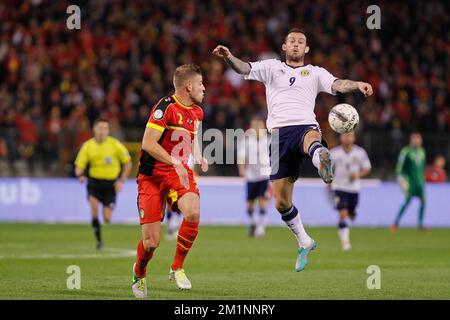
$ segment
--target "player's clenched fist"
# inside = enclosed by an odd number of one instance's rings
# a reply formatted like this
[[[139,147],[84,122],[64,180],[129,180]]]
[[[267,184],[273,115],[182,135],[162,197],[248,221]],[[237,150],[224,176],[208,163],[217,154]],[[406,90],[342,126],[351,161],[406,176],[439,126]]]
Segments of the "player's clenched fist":
[[[372,95],[373,94],[373,90],[371,85],[368,83],[362,82],[358,82],[358,89],[363,93],[365,97],[368,97]]]
[[[220,45],[219,45],[213,50],[212,54],[216,55],[217,57],[224,58],[228,57],[231,54],[228,48],[224,46]]]

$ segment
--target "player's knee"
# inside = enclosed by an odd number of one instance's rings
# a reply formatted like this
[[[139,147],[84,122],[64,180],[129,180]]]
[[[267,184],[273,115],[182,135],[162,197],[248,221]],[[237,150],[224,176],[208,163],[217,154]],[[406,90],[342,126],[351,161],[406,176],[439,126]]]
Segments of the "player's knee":
[[[321,143],[322,139],[321,134],[318,132],[314,130],[311,130],[307,132],[304,138],[303,145],[304,152],[307,153],[309,148],[313,143],[317,141],[317,142]]]
[[[146,251],[148,252],[156,250],[156,248],[158,248],[160,240],[159,238],[155,237],[153,238],[147,238],[143,240],[143,245]]]
[[[275,200],[275,206],[278,211],[281,212],[285,211],[291,208],[292,207],[292,203],[283,198],[280,198]]]
[[[184,214],[186,220],[188,221],[195,222],[199,221],[200,216],[200,212],[199,208],[193,207],[195,208],[189,208]]]
[[[320,133],[318,131],[314,130],[310,130],[305,134],[305,138],[304,139],[311,143],[316,141],[321,142],[322,138]]]

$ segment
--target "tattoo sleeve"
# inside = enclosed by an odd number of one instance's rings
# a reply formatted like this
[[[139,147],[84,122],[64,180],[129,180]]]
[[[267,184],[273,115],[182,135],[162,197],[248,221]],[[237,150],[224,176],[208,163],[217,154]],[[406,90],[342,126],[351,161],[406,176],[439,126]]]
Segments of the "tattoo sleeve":
[[[356,81],[348,80],[338,79],[333,82],[332,87],[333,90],[338,92],[345,93],[356,91],[358,90],[358,84]]]
[[[251,68],[250,64],[239,59],[230,54],[229,56],[224,58],[225,62],[234,70],[238,73],[241,74],[247,75],[251,72]]]

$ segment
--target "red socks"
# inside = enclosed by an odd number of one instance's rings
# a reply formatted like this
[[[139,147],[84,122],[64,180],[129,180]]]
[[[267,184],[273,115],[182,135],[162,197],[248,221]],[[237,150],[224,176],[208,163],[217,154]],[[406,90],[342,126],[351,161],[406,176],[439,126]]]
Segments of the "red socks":
[[[195,222],[191,222],[184,219],[183,220],[178,233],[176,252],[175,254],[174,261],[171,268],[175,270],[183,268],[183,265],[185,258],[189,251],[198,233],[199,221]]]
[[[185,258],[189,251],[198,233],[199,222],[191,222],[184,219],[183,220],[178,233],[176,252],[172,266],[172,270],[182,269]],[[136,275],[141,278],[145,278],[147,269],[147,265],[153,256],[153,252],[147,252],[143,246],[143,242],[144,241],[140,240],[137,247],[137,256],[136,260],[135,271]]]
[[[147,265],[149,261],[153,256],[153,252],[150,252],[150,253],[146,251],[143,245],[143,241],[141,240],[140,240],[137,247],[137,257],[136,261],[135,270],[136,275],[140,277],[141,278],[145,278],[146,274]]]

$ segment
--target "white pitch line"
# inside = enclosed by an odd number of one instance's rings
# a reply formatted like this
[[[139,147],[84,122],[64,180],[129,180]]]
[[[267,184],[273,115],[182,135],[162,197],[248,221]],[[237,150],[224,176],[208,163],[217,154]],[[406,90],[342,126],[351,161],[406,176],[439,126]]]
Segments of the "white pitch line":
[[[109,251],[112,253],[103,253],[81,254],[0,254],[0,259],[18,259],[22,260],[37,259],[97,259],[118,258],[135,257],[136,252],[131,250],[111,248],[105,248],[104,251]]]

